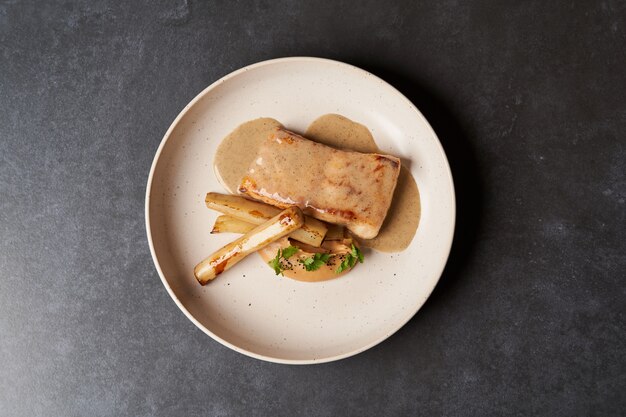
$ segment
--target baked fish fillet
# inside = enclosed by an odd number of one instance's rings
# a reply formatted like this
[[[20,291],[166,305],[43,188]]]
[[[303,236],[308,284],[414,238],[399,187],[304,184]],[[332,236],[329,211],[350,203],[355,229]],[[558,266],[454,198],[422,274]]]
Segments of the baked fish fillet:
[[[255,158],[240,185],[239,191],[255,199],[283,208],[296,204],[306,214],[327,222],[345,225],[356,236],[366,239],[374,238],[378,233],[390,206],[400,169],[400,160],[393,156],[378,154],[366,154],[357,152],[340,150],[308,140],[292,132],[279,128],[262,143]]]

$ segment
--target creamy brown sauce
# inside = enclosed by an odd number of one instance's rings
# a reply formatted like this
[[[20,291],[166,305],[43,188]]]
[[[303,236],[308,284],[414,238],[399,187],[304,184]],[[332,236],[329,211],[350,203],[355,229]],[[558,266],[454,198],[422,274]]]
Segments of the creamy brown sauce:
[[[371,133],[368,128],[345,117],[337,114],[328,114],[320,117],[312,122],[307,129],[304,136],[319,143],[337,148],[365,153],[381,153]]]
[[[360,240],[362,245],[383,252],[400,252],[409,246],[416,232],[421,214],[419,190],[415,181],[408,169],[402,166],[391,207],[377,237],[369,240]],[[214,166],[217,177],[228,191],[235,194],[242,179],[256,154],[256,150],[262,141],[277,127],[282,126],[278,121],[270,118],[260,118],[242,124],[226,137],[219,146],[214,161]],[[369,129],[363,125],[337,114],[327,114],[313,121],[306,131],[304,136],[320,143],[339,148],[367,153],[376,153],[380,152]],[[311,276],[309,271],[301,276]],[[317,281],[322,279],[300,279]]]
[[[221,184],[232,194],[237,194],[237,190],[240,183],[252,162],[262,141],[263,141],[278,127],[282,127],[281,123],[271,118],[260,118],[243,123],[227,136],[223,139],[218,148],[214,160],[214,169],[217,177]]]

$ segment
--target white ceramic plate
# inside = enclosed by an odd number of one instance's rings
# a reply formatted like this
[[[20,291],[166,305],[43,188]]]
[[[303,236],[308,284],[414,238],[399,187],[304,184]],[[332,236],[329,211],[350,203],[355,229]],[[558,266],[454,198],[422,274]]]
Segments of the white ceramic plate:
[[[318,58],[297,57],[265,61],[235,71],[208,87],[187,105],[168,129],[157,151],[148,179],[146,199],[146,223],[148,240],[156,268],[171,297],[192,322],[215,340],[237,351],[256,358],[281,363],[304,364],[332,361],[362,352],[387,338],[407,322],[425,302],[440,277],[450,251],[455,221],[455,202],[453,184],[447,160],[438,139],[426,120],[410,101],[388,84],[370,73],[343,63]],[[370,253],[365,262],[343,278],[319,283],[304,283],[277,276],[255,253],[205,287],[199,286],[192,273],[194,265],[215,250],[233,239],[233,235],[209,235],[216,214],[204,206],[204,196],[207,191],[223,191],[214,174],[212,160],[220,140],[241,123],[259,117],[273,117],[292,130],[303,132],[315,118],[328,113],[337,113],[368,126],[381,150],[407,160],[421,194],[422,216],[417,233],[408,250],[396,254]]]

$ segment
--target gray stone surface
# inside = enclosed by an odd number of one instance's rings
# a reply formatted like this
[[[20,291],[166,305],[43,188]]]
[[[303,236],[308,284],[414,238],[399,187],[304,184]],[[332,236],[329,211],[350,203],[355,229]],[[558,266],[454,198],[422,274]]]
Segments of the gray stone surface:
[[[626,298],[626,153],[625,2],[411,1],[298,2],[277,0],[204,2],[190,1],[4,1],[0,1],[0,416],[234,416],[531,415],[554,416],[616,416],[626,414],[625,312]],[[459,197],[458,231],[449,266],[430,300],[410,323],[384,343],[360,355],[334,363],[303,367],[267,364],[230,351],[197,330],[168,297],[152,264],[145,236],[143,209],[145,186],[152,158],[167,127],[187,102],[212,81],[244,65],[270,58],[293,55],[323,56],[353,63],[384,77],[412,99],[432,123],[450,157]]]

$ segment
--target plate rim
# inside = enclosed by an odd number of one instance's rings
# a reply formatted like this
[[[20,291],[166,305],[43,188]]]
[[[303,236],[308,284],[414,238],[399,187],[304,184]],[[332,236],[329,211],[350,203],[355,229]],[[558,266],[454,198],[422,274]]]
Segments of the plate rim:
[[[163,285],[177,306],[194,325],[217,342],[237,352],[256,359],[280,364],[299,365],[317,364],[331,362],[347,358],[363,352],[381,343],[397,332],[411,320],[429,299],[440,280],[448,261],[456,228],[456,196],[452,174],[447,156],[437,135],[428,121],[415,105],[403,94],[396,88],[381,78],[361,68],[344,62],[326,58],[307,56],[292,56],[266,60],[247,65],[229,73],[212,83],[195,96],[178,114],[165,133],[157,149],[150,168],[146,189],[144,211],[146,232],[152,260]],[[162,152],[171,134],[180,121],[195,104],[216,87],[244,72],[264,66],[294,61],[307,62],[318,62],[344,67],[361,75],[369,77],[380,83],[393,94],[398,95],[425,124],[435,140],[437,148],[442,157],[451,192],[451,202],[452,226],[448,237],[446,235],[445,254],[435,281],[422,302],[417,304],[413,312],[392,331],[359,348],[336,355],[317,359],[286,359],[260,354],[240,347],[231,343],[212,332],[201,323],[191,314],[174,293],[162,270],[155,251],[151,228],[150,213],[151,193],[155,171]]]

